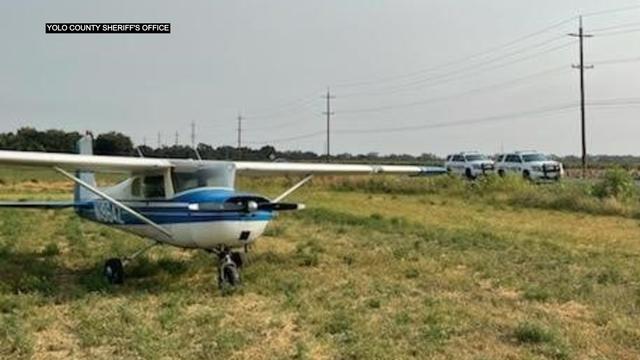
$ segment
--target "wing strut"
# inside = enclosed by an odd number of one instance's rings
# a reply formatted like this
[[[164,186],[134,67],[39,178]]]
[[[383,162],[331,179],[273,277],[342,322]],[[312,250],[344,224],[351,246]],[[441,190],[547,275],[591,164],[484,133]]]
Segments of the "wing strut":
[[[271,202],[275,203],[279,202],[289,195],[295,191],[307,182],[313,178],[313,174],[309,175],[308,175],[303,179],[287,190]]]
[[[54,169],[66,177],[72,180],[85,188],[95,194],[106,200],[130,214],[138,219],[143,222],[149,225],[153,228],[169,238],[173,238],[173,235],[168,230],[161,226],[139,213],[117,200],[96,188],[78,178],[64,170],[58,167],[54,167]]]

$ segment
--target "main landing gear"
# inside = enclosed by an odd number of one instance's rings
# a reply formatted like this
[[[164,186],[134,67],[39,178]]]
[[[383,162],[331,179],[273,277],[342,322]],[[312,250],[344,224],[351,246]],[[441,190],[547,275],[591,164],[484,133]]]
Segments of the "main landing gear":
[[[218,286],[222,291],[234,288],[241,285],[241,277],[240,270],[246,263],[246,254],[248,249],[245,247],[244,252],[231,251],[229,248],[220,248],[209,250],[208,251],[216,255],[218,268]],[[108,259],[105,263],[103,273],[107,281],[111,284],[122,284],[124,281],[124,266],[130,261],[155,246],[161,243],[155,242],[146,247],[139,250],[133,254],[123,259],[117,258]]]
[[[122,284],[124,281],[124,265],[138,256],[155,246],[160,245],[160,242],[155,242],[137,251],[128,257],[124,258],[124,261],[119,258],[114,258],[108,259],[105,263],[103,270],[103,274],[108,282],[111,284]]]

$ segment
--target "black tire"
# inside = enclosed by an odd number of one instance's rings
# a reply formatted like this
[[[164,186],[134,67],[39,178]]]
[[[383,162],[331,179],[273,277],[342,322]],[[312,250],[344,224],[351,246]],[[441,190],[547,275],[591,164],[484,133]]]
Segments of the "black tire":
[[[220,289],[223,290],[236,287],[241,283],[240,273],[238,267],[235,262],[231,260],[230,254],[223,259],[219,269],[219,276],[218,280]]]
[[[236,264],[238,268],[240,268],[244,267],[247,263],[246,253],[240,252],[232,252],[231,255],[231,260]]]
[[[475,178],[472,174],[472,173],[471,169],[467,168],[466,170],[465,168],[465,174],[466,178],[470,180],[474,180]]]
[[[111,284],[122,284],[124,281],[124,274],[123,265],[121,260],[117,258],[113,258],[105,261],[104,269],[103,273],[107,281]]]
[[[498,174],[500,177],[504,177],[505,175],[505,171],[503,169],[499,169],[501,170],[498,170]]]
[[[525,180],[529,180],[531,179],[530,172],[528,170],[524,170],[523,173],[523,177]]]

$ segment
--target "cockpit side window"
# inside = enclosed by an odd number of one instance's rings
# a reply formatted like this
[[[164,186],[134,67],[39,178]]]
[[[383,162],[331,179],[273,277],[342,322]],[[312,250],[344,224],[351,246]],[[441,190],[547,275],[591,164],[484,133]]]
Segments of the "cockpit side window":
[[[139,177],[135,177],[132,182],[131,185],[131,195],[135,197],[139,197],[142,195],[141,186],[141,180]]]
[[[164,179],[163,175],[157,175],[153,176],[145,176],[143,181],[144,187],[144,194],[145,198],[164,198],[165,196]]]

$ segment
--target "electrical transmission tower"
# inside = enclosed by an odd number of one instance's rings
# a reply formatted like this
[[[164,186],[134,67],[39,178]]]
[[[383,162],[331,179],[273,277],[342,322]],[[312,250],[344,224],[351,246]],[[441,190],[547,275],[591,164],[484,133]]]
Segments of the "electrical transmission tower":
[[[587,148],[586,139],[585,116],[585,93],[584,70],[593,68],[593,65],[584,66],[584,58],[583,39],[594,36],[590,34],[583,34],[582,16],[579,17],[579,29],[578,33],[571,33],[570,36],[579,38],[579,65],[572,65],[572,67],[580,70],[580,95],[581,117],[581,131],[582,153],[582,175],[585,179],[587,170]]]
[[[326,98],[326,111],[322,113],[326,115],[326,161],[329,162],[331,153],[330,148],[330,129],[331,115],[335,114],[331,110],[331,99],[335,99],[335,96],[331,95],[329,87],[327,88],[327,94],[322,98]]]

